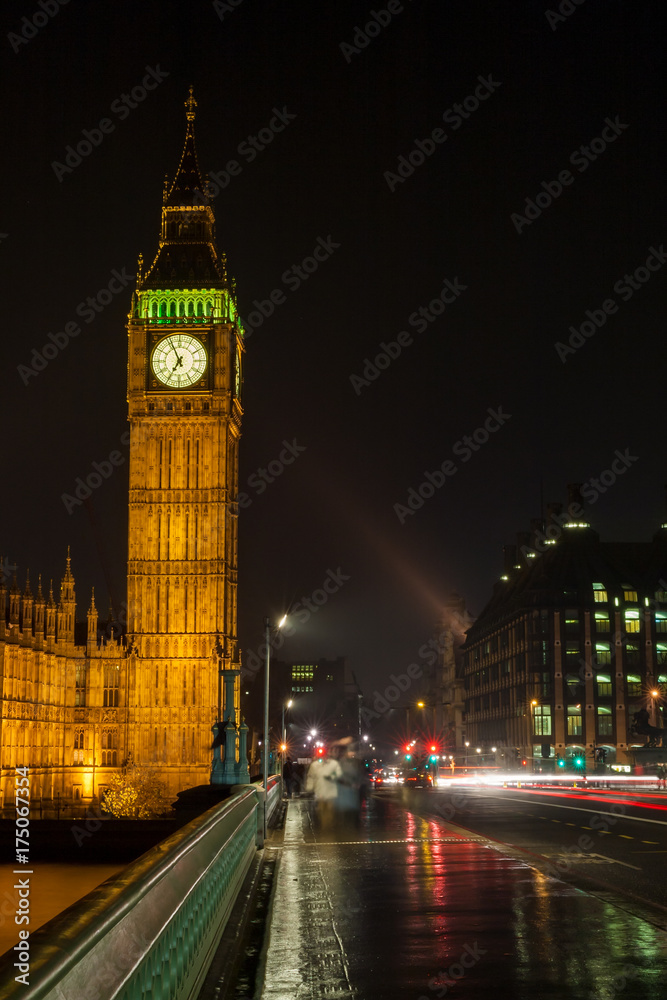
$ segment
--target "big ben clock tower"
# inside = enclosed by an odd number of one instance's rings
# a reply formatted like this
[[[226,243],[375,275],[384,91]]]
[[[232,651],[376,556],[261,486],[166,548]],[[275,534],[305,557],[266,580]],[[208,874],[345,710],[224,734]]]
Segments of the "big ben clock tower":
[[[227,276],[225,257],[216,249],[214,212],[206,197],[197,159],[194,132],[196,103],[191,89],[186,105],[187,128],[182,155],[173,181],[165,184],[159,247],[153,261],[144,271],[141,258],[128,326],[128,397],[130,432],[129,548],[128,557],[128,726],[126,748],[136,763],[157,765],[171,792],[209,781],[213,723],[222,718],[238,726],[239,698],[237,635],[237,521],[238,451],[242,412],[240,396],[243,342],[234,289]],[[235,763],[226,759],[227,772]]]

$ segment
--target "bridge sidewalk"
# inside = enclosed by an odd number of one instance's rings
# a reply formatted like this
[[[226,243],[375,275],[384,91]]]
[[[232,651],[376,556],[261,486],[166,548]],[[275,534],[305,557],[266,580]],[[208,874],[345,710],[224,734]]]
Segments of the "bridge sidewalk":
[[[359,828],[316,830],[312,801],[291,800],[282,841],[267,842],[266,856],[279,856],[272,910],[261,958],[256,996],[264,1000],[298,1000],[350,998],[393,1000],[494,996],[494,1000],[592,1000],[663,1000],[667,957],[667,936],[660,928],[595,896],[552,878],[515,857],[508,856],[481,837],[458,835],[441,820],[425,821],[384,796],[373,796],[363,811]]]

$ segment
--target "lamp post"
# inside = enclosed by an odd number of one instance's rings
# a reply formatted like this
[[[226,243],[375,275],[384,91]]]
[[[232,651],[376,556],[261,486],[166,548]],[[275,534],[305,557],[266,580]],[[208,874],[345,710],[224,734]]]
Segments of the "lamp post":
[[[286,742],[285,712],[285,708],[290,709],[294,701],[291,699],[289,699],[286,704],[283,700],[282,707],[282,720],[281,731],[282,735],[283,755],[283,765],[284,763],[284,759],[287,740]]]
[[[267,835],[267,816],[268,782],[269,735],[269,690],[270,668],[270,621],[268,616],[265,620],[265,688],[263,744],[264,742],[263,769],[264,804],[263,827],[263,835],[265,840]],[[284,614],[276,629],[281,628],[287,618]]]

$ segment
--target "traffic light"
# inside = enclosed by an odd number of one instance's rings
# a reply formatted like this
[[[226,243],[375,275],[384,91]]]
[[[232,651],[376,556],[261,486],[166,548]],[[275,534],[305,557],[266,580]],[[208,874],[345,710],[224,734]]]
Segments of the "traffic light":
[[[437,755],[438,754],[431,754],[430,758],[429,758],[431,762],[436,763],[438,758]]]
[[[566,763],[562,756],[558,755],[556,759],[557,767],[563,769],[561,768],[565,768],[566,764]]]
[[[521,763],[522,767],[526,767],[527,765],[527,761],[525,758],[521,760]]]
[[[578,755],[573,759],[573,763],[574,769],[581,772],[585,771],[585,759],[582,755]]]
[[[519,748],[515,748],[515,757],[516,759],[520,759],[521,757],[521,752]]]
[[[598,762],[605,763],[607,751],[604,747],[600,747],[595,749],[595,760]]]
[[[323,757],[325,751],[323,747],[317,747],[316,750],[317,757]]]

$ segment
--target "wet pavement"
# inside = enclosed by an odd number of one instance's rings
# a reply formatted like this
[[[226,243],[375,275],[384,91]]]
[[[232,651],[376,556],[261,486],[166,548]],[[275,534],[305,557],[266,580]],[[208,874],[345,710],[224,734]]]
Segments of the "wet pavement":
[[[652,922],[650,913],[640,916],[547,875],[480,837],[456,835],[443,820],[426,820],[406,810],[398,802],[372,796],[357,828],[316,830],[311,800],[291,800],[282,841],[267,843],[266,854],[279,856],[272,914],[264,945],[262,1000],[302,1000],[353,997],[363,1000],[420,1000],[446,996],[522,1000],[661,1000],[667,992],[667,934]]]

